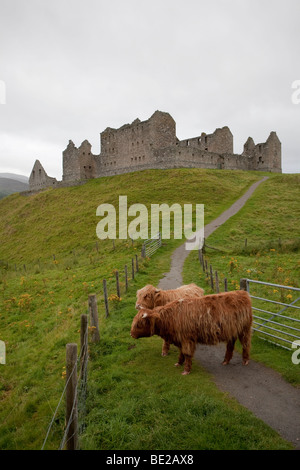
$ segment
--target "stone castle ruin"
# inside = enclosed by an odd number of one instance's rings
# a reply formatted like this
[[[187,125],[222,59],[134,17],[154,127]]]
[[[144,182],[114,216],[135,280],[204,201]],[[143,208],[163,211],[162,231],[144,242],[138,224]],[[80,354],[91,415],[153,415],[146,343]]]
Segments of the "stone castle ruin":
[[[100,135],[101,143],[101,152],[98,156],[92,153],[91,144],[86,140],[77,148],[71,140],[63,153],[63,176],[62,181],[58,181],[54,178],[48,176],[40,162],[36,160],[29,179],[30,190],[34,191],[49,187],[59,187],[79,184],[89,179],[120,174],[147,169],[196,168],[243,170],[253,170],[275,172],[281,172],[281,144],[277,136],[276,132],[272,131],[265,143],[255,144],[251,137],[245,142],[243,154],[233,154],[233,135],[228,127],[218,128],[211,135],[203,132],[200,136],[180,141],[176,136],[176,123],[169,113],[157,111],[146,122],[137,119],[130,124],[126,124],[117,129],[107,127]]]

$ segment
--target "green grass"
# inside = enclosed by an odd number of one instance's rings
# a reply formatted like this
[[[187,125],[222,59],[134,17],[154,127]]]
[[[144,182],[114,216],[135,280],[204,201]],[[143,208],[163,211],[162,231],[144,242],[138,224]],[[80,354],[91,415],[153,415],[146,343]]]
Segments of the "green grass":
[[[270,179],[261,185],[243,208],[210,236],[207,240],[208,245],[221,251],[207,248],[205,255],[209,265],[212,265],[214,273],[217,269],[220,285],[220,289],[224,291],[224,277],[228,282],[228,290],[239,289],[240,279],[245,278],[299,288],[300,268],[299,248],[300,194],[300,175],[281,175]],[[300,366],[292,363],[291,358],[292,352],[267,343],[259,338],[259,334],[254,332],[251,357],[275,369],[294,385],[300,385]],[[281,302],[288,303],[300,296],[295,291],[250,284],[250,290],[251,294]],[[199,263],[197,253],[193,252],[188,258],[184,267],[184,281],[189,282],[196,279],[207,293],[211,292],[209,281],[206,277]],[[277,312],[278,308],[268,304],[253,300],[253,306]],[[285,314],[300,319],[298,311],[290,309]],[[257,315],[264,316],[260,311]],[[244,246],[247,238],[247,247]]]
[[[131,290],[122,309],[116,309],[104,328],[100,344],[91,346],[91,358],[89,374],[89,395],[87,405],[86,429],[80,440],[83,449],[121,450],[158,450],[251,449],[287,449],[291,447],[272,430],[235,401],[217,389],[211,377],[194,361],[192,374],[185,378],[174,365],[178,357],[178,349],[172,346],[168,357],[161,357],[162,340],[156,337],[134,340],[128,335],[132,319],[132,305],[135,300],[135,291]],[[150,277],[151,283],[157,281],[157,276]]]
[[[130,290],[124,295],[124,264],[130,265],[132,257],[140,253],[141,242],[117,241],[114,249],[111,241],[99,241],[98,252],[96,246],[97,205],[106,202],[117,204],[119,195],[128,195],[128,205],[139,202],[149,207],[151,203],[205,203],[205,223],[215,218],[241,196],[251,184],[262,177],[259,173],[183,169],[185,170],[150,171],[94,180],[78,187],[49,190],[27,197],[17,194],[0,201],[0,231],[1,235],[0,258],[0,339],[6,343],[6,366],[1,365],[0,388],[0,449],[40,449],[64,386],[65,347],[68,342],[79,342],[80,315],[87,312],[88,293],[96,292],[98,300],[101,344],[90,346],[90,354],[86,427],[80,439],[81,449],[205,449],[223,448],[248,449],[286,449],[291,447],[274,432],[241,406],[218,391],[208,375],[195,363],[191,376],[184,378],[173,365],[176,361],[176,349],[166,358],[160,358],[161,340],[157,338],[134,341],[129,334],[134,308],[136,290],[147,283],[157,284],[159,280],[169,269],[172,250],[180,244],[180,240],[165,242],[160,251],[150,260],[140,260],[140,273],[130,283]],[[110,301],[110,317],[105,319],[102,290],[102,280],[107,278],[109,295],[115,292],[115,268],[120,271],[122,298],[120,302]],[[45,449],[58,449],[64,428],[64,407],[57,412]],[[196,272],[193,281],[200,280]]]

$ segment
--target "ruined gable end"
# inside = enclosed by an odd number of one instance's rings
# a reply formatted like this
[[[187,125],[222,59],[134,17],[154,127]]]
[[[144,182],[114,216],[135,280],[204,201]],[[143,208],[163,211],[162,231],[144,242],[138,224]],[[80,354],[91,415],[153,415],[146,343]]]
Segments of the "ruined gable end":
[[[57,182],[56,178],[55,178],[48,176],[46,172],[41,164],[39,160],[36,160],[33,168],[29,178],[29,186],[30,190],[34,191],[49,187],[57,186]]]

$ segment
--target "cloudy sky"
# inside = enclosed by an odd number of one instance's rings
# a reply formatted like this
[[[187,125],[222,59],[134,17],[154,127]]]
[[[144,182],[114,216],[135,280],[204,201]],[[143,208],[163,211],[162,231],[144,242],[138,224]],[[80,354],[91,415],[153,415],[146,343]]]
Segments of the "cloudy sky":
[[[29,176],[35,159],[39,159],[49,175],[62,179],[62,153],[71,138],[78,147],[85,138],[91,142],[93,154],[100,154],[100,134],[107,126],[117,128],[138,118],[145,121],[157,110],[169,112],[176,121],[177,138],[183,139],[214,131],[218,127],[229,126],[234,136],[234,152],[241,153],[246,139],[251,135],[256,143],[265,142],[272,130],[276,131],[282,143],[283,171],[287,173],[300,172],[300,102],[300,91],[291,87],[298,79],[300,89],[300,0],[294,0],[104,0],[0,0],[0,172],[13,172]]]

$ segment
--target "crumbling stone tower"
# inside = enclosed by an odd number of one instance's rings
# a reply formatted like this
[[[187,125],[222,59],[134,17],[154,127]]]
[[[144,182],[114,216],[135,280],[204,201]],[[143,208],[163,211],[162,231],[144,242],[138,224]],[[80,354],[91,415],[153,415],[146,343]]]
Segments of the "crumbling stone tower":
[[[269,136],[266,142],[264,143],[255,144],[252,138],[250,136],[244,145],[244,150],[242,155],[249,158],[249,169],[264,171],[281,172],[281,143],[275,131],[272,131]]]
[[[86,179],[95,178],[98,176],[96,165],[95,155],[92,154],[91,149],[91,144],[86,140],[81,144],[79,148],[75,147],[74,143],[70,139],[68,146],[63,152],[63,181],[68,182],[86,180]]]

